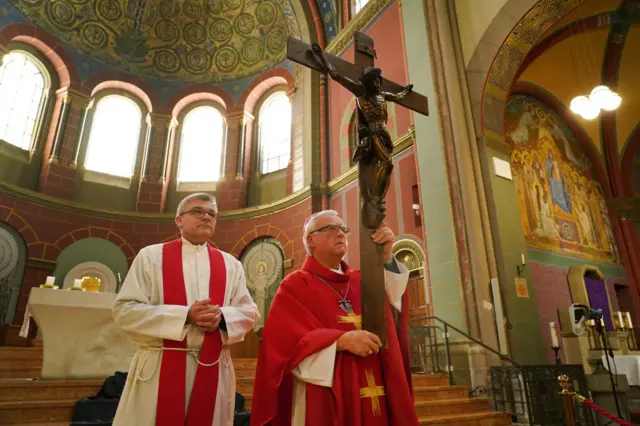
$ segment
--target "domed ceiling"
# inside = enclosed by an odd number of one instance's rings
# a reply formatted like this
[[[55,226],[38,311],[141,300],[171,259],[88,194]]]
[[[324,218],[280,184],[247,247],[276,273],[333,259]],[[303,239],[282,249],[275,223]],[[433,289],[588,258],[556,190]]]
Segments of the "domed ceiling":
[[[299,27],[290,0],[36,0],[11,0],[12,4],[30,21],[57,37],[60,41],[122,70],[155,78],[193,82],[220,82],[246,77],[277,65],[286,58],[286,40],[289,35],[300,36]]]

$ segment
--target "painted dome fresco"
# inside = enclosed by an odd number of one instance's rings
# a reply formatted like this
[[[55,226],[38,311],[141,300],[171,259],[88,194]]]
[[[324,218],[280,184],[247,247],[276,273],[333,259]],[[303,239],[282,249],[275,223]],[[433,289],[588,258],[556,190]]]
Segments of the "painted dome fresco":
[[[30,21],[57,37],[65,45],[73,47],[123,71],[160,79],[194,82],[219,82],[242,78],[261,72],[282,62],[286,56],[286,40],[289,35],[300,36],[300,31],[290,0],[20,0],[9,1]]]

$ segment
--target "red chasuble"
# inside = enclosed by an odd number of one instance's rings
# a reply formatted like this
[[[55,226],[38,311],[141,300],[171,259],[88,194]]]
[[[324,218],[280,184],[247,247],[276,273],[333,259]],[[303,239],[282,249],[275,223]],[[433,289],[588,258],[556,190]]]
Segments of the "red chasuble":
[[[185,405],[186,397],[186,363],[188,354],[184,351],[187,347],[187,337],[181,341],[165,340],[162,345],[166,348],[174,348],[178,350],[163,350],[161,361],[156,418],[156,426],[211,426],[213,422],[219,374],[219,364],[208,367],[198,365],[187,413]],[[163,245],[162,262],[164,305],[187,305],[187,301],[182,262],[182,240],[177,240]],[[222,253],[207,245],[210,263],[209,297],[212,305],[223,306],[226,283],[226,269]],[[217,330],[213,332],[206,332],[199,356],[201,363],[212,364],[219,359],[222,346],[221,333]]]
[[[253,397],[251,426],[290,426],[292,417],[293,379],[292,370],[305,358],[331,345],[345,332],[361,328],[360,272],[349,270],[346,264],[342,263],[344,275],[331,271],[308,256],[302,269],[291,274],[283,280],[270,308],[263,332]],[[361,357],[342,350],[336,353],[333,387],[326,387],[306,383],[306,426],[418,426],[413,402],[409,374],[402,351],[406,352],[408,325],[407,305],[405,297],[403,313],[400,317],[398,328],[405,336],[399,339],[391,308],[387,303],[388,348],[375,355]],[[344,295],[350,280],[350,288],[347,298],[353,305],[353,312],[350,316],[340,308],[338,293]],[[401,350],[401,341],[406,345]]]

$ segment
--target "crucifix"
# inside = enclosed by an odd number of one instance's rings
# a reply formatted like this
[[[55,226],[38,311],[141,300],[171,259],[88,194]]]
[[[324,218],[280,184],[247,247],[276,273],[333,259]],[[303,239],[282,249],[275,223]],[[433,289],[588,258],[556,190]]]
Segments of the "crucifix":
[[[387,116],[387,101],[391,101],[424,115],[428,115],[428,101],[426,97],[412,91],[412,85],[403,87],[382,77],[380,69],[374,67],[375,50],[372,39],[359,31],[354,34],[355,57],[355,65],[323,51],[317,43],[310,45],[292,37],[288,38],[287,55],[288,59],[319,72],[328,74],[336,81],[356,96],[357,114],[357,145],[352,158],[358,165],[358,174],[360,201],[360,261],[362,289],[362,324],[364,329],[377,335],[386,347],[386,329],[385,325],[386,295],[384,280],[384,268],[381,248],[370,239],[371,233],[381,225],[386,215],[385,197],[388,189],[393,168],[393,142],[386,128]]]

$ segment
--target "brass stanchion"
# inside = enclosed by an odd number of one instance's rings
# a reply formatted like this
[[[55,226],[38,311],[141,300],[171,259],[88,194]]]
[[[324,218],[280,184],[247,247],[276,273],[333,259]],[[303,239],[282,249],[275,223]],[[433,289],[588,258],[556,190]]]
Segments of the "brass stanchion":
[[[566,426],[575,426],[575,417],[573,400],[574,396],[574,392],[570,391],[569,377],[566,375],[562,375],[558,377],[558,382],[562,389],[560,393],[562,395],[563,403],[565,414]]]

